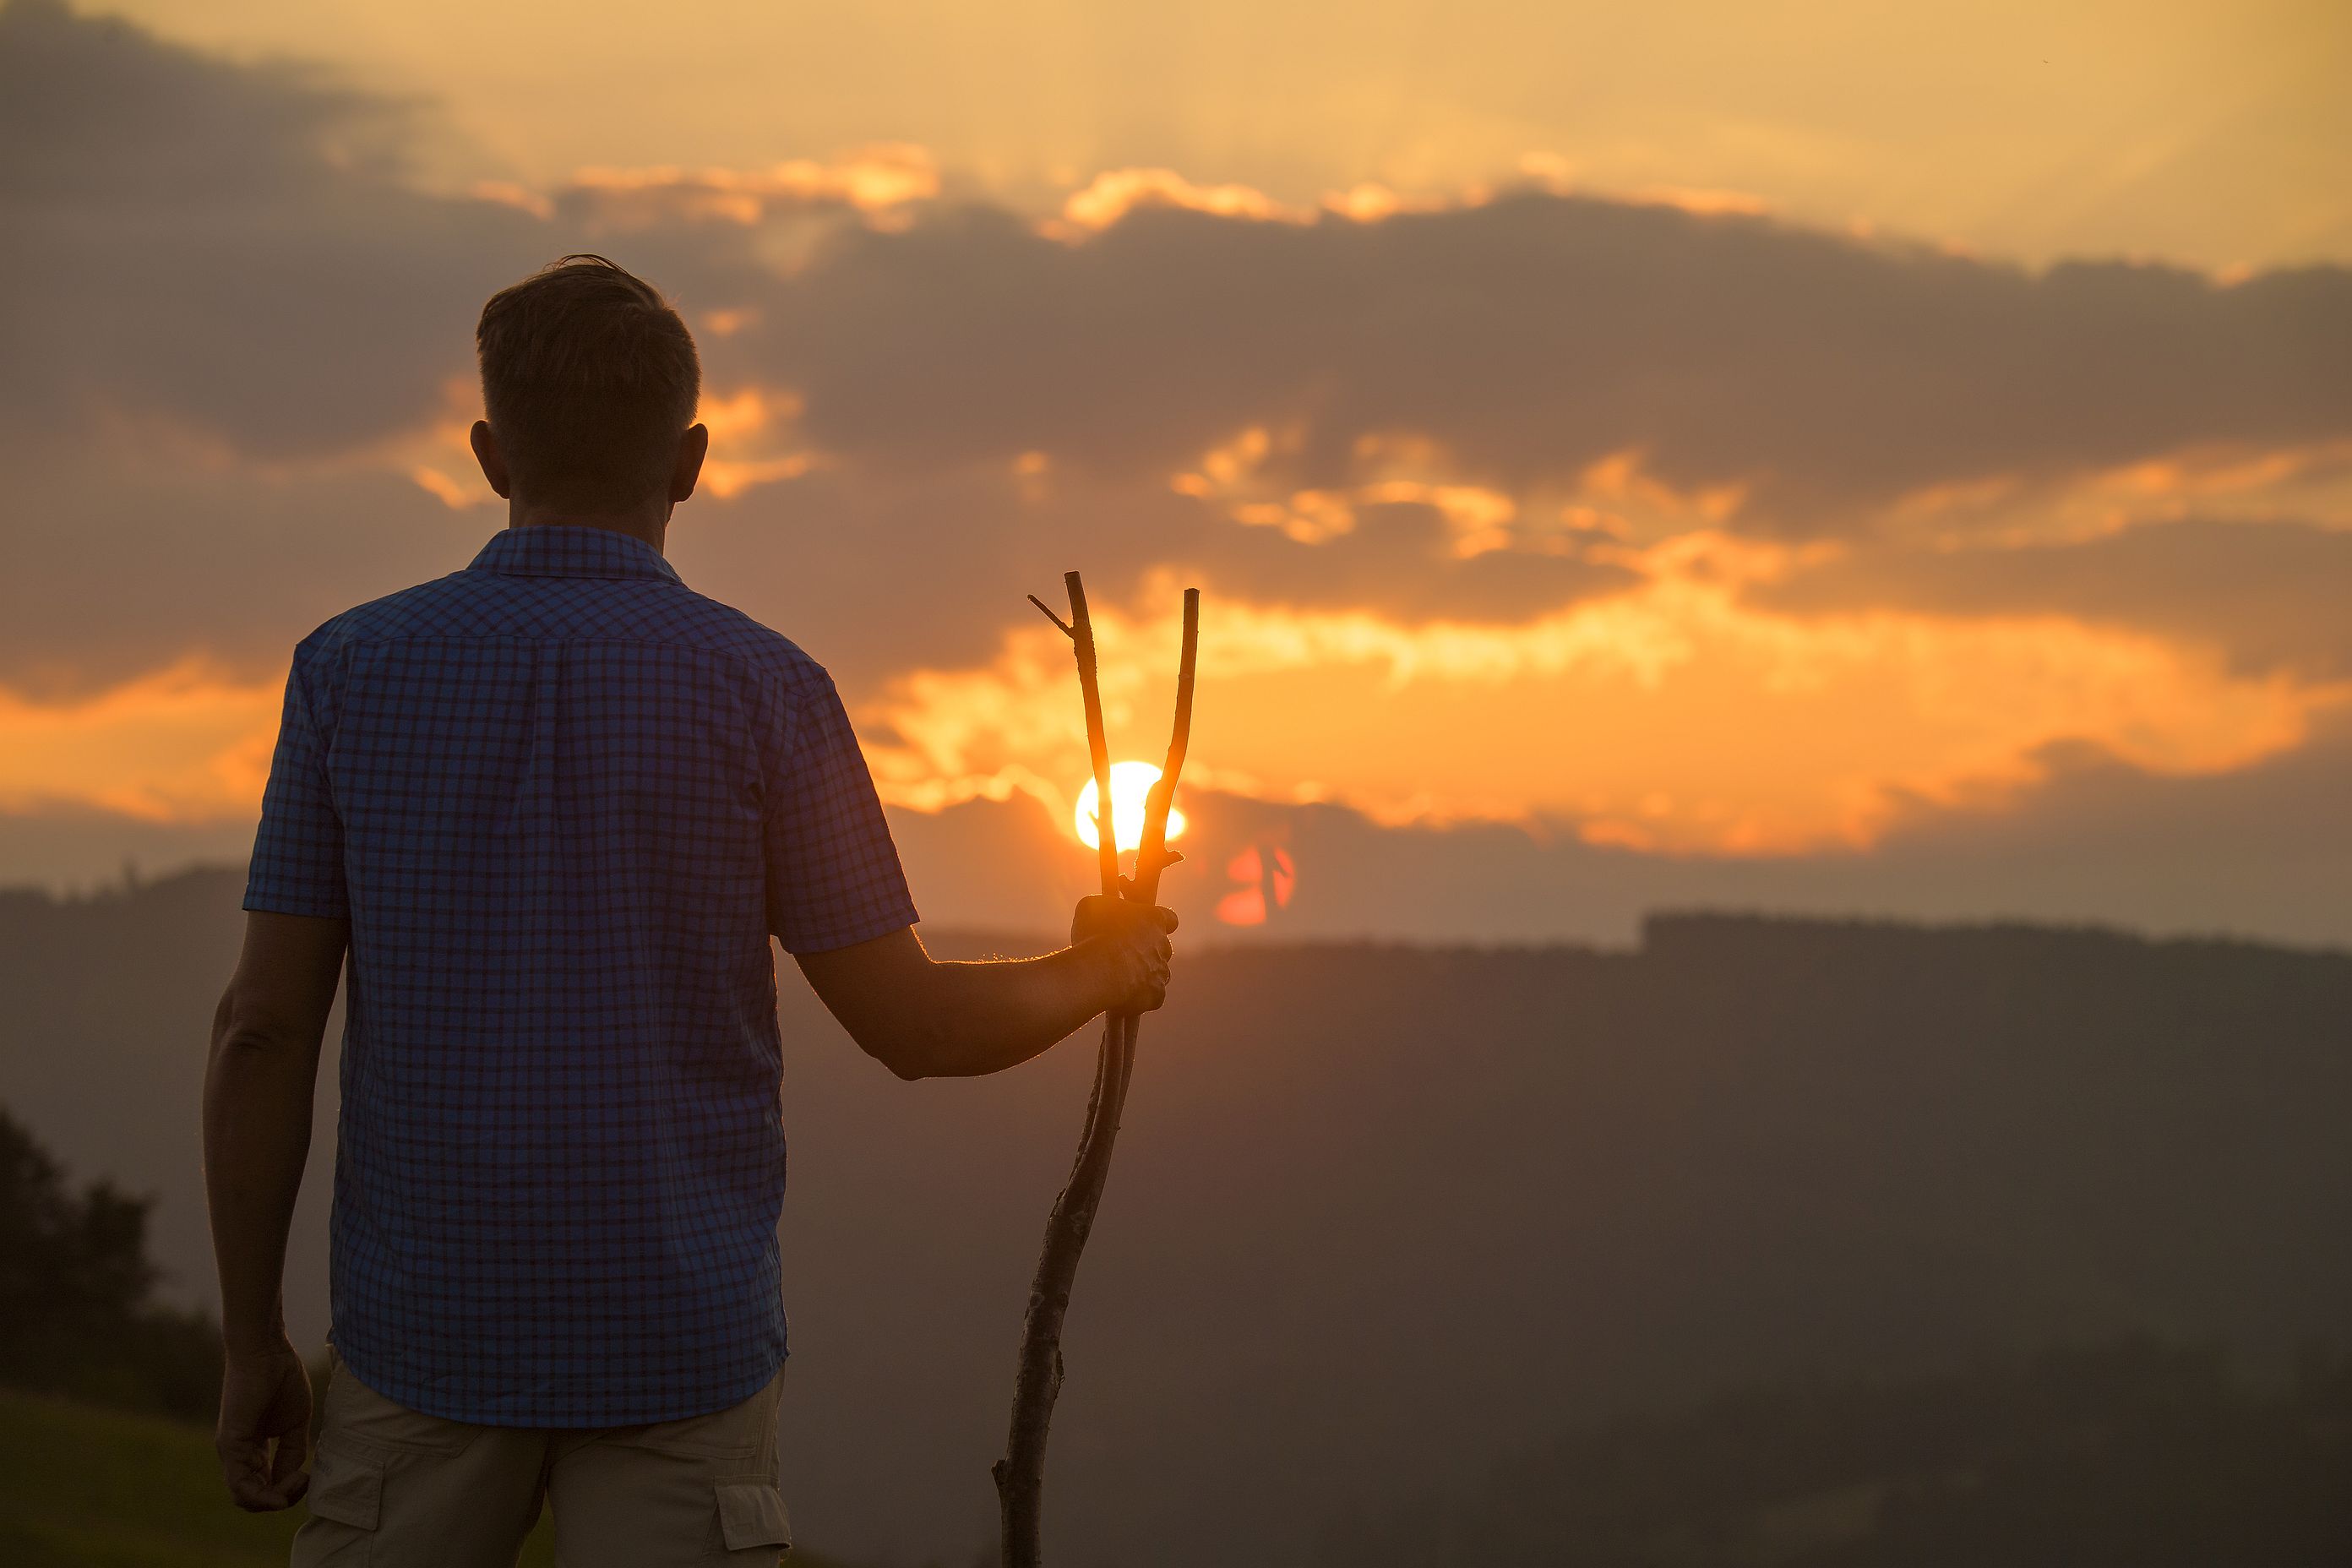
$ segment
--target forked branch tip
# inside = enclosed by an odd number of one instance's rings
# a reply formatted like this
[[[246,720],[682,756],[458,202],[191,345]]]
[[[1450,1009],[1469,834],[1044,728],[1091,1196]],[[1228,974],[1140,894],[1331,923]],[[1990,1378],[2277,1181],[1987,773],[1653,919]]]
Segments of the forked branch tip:
[[[1028,601],[1058,627],[1066,637],[1075,640],[1076,633],[1074,627],[1033,594],[1027,595]]]

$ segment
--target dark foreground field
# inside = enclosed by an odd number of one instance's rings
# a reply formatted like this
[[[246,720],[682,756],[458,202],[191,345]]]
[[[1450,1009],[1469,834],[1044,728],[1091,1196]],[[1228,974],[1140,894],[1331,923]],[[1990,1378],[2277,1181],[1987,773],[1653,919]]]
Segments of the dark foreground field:
[[[281,1568],[301,1511],[259,1516],[244,1514],[228,1504],[214,1460],[209,1432],[193,1425],[0,1391],[0,1563],[23,1568]],[[537,1538],[525,1563],[551,1564],[548,1541]]]
[[[2352,1317],[2352,955],[2021,926],[1946,929],[1694,915],[1654,921],[1637,951],[1295,945],[1187,952],[1169,1007],[1148,1026],[1118,1163],[1076,1293],[1048,1478],[1048,1554],[1076,1568],[1358,1568],[1573,1561],[1674,1565],[1928,1563],[1866,1554],[1872,1536],[1973,1506],[2008,1522],[1983,1568],[2097,1563],[2085,1540],[2128,1546],[2137,1494],[2232,1542],[2214,1568],[2352,1562],[2239,1531],[2228,1507],[2298,1508],[2249,1489],[2330,1450],[2330,1405],[2297,1380],[2343,1352]],[[987,1552],[1015,1341],[1043,1215],[1066,1169],[1091,1070],[1086,1044],[992,1079],[905,1085],[856,1054],[784,967],[782,1007],[792,1189],[782,1230],[793,1352],[784,1405],[789,1499],[802,1536],[858,1562],[967,1564]],[[205,1026],[236,944],[238,877],[214,871],[79,901],[0,896],[0,1099],[74,1171],[157,1194],[156,1245],[189,1296],[206,1278],[194,1113]],[[331,1070],[288,1282],[298,1332],[323,1331],[323,1216],[331,1163]],[[2046,1352],[2150,1354],[2072,1401],[2031,1393]],[[1979,1408],[1967,1453],[1915,1445]],[[1017,944],[936,939],[950,953]],[[2210,1374],[2165,1358],[2214,1355]]]
[[[303,1510],[249,1516],[226,1500],[207,1430],[187,1423],[0,1390],[0,1564],[16,1568],[282,1568]],[[518,1568],[551,1568],[553,1535],[544,1514],[520,1557]],[[801,1568],[828,1568],[824,1560],[796,1550],[792,1560]]]

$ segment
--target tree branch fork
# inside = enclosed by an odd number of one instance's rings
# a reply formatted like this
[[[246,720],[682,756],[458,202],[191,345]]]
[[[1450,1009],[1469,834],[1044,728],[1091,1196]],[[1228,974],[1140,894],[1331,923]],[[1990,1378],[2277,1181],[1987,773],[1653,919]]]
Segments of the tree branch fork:
[[[1065,1375],[1060,1336],[1080,1258],[1097,1216],[1132,1072],[1140,1017],[1130,1013],[1108,1016],[1080,1144],[1071,1174],[1051,1210],[1025,1315],[1006,1455],[992,1468],[1001,1504],[1003,1568],[1037,1568],[1041,1561],[1043,1467],[1050,1418]],[[1102,713],[1095,640],[1079,572],[1065,574],[1071,616],[1066,622],[1033,594],[1028,599],[1073,642],[1097,799],[1097,863],[1102,894],[1153,903],[1161,873],[1182,858],[1166,847],[1166,823],[1189,745],[1197,657],[1199,590],[1186,589],[1174,715],[1166,762],[1148,795],[1133,876],[1120,875],[1108,740]]]

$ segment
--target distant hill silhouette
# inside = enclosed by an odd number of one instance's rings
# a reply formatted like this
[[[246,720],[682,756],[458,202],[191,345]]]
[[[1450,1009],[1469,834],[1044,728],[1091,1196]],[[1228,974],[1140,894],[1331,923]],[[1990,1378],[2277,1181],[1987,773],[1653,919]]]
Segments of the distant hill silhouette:
[[[1302,946],[1187,952],[1168,1008],[1148,1030],[1119,1159],[1077,1293],[1049,1483],[1050,1552],[1107,1564],[1307,1563],[1352,1521],[1418,1498],[1476,1498],[1495,1466],[1618,1414],[1676,1409],[1735,1385],[1861,1377],[1916,1379],[2059,1343],[2223,1343],[2262,1373],[2352,1325],[2352,954],[2011,926],[1939,929],[1715,915],[1654,918],[1637,952]],[[986,1463],[1001,1447],[1017,1326],[1044,1212],[1067,1166],[1092,1062],[1086,1044],[997,1079],[904,1086],[854,1052],[784,969],[793,1188],[783,1231],[795,1360],[786,1385],[793,1510],[807,1535],[852,1558],[971,1559],[993,1530]],[[205,1280],[194,1113],[206,1022],[236,944],[238,876],[221,870],[77,901],[0,895],[0,1099],[75,1169],[159,1193],[157,1248],[191,1290]],[[300,1331],[320,1330],[328,1129],[322,1119],[289,1302]],[[1022,944],[930,937],[949,953]]]
[[[1544,1568],[1563,1562],[1612,1568],[2316,1568],[2352,1561],[2352,1362],[2314,1357],[2283,1385],[2249,1389],[2216,1352],[2130,1342],[2090,1350],[2067,1349],[1890,1384],[1860,1379],[1743,1389],[1669,1416],[1580,1424],[1550,1445],[1518,1454],[1459,1497],[1414,1499],[1336,1529],[1318,1560],[1337,1568]]]

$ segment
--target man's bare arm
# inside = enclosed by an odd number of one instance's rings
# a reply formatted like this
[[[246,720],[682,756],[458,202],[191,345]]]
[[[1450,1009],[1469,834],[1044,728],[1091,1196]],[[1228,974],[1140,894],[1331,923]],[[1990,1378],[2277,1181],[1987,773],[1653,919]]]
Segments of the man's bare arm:
[[[1164,1002],[1176,917],[1171,910],[1092,897],[1079,905],[1071,946],[1043,957],[1017,961],[942,962],[930,959],[911,927],[853,947],[797,956],[800,966],[822,1001],[858,1045],[903,1079],[989,1074],[1027,1060],[1107,1011],[1150,1011]]]
[[[348,938],[347,921],[253,911],[236,970],[215,1014],[204,1094],[205,1173],[220,1287],[227,1366],[216,1444],[233,1497],[249,1510],[286,1508],[303,1494],[310,1404],[308,1377],[286,1334],[281,1306],[286,1239],[310,1141],[312,1097],[324,1028],[334,997]]]

